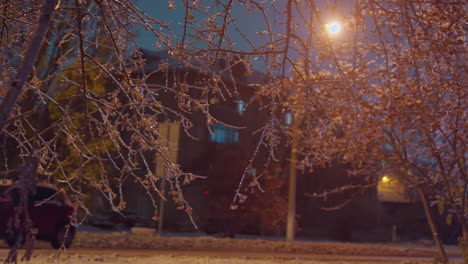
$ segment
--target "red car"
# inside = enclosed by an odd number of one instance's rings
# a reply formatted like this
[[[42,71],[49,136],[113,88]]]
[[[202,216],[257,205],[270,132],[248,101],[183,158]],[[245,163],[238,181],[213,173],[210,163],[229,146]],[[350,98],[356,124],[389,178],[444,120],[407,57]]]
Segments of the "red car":
[[[62,245],[66,248],[70,247],[76,232],[76,228],[73,224],[73,220],[76,215],[76,209],[64,192],[60,190],[54,185],[42,183],[37,185],[36,193],[28,198],[28,211],[33,224],[33,229],[36,234],[36,239],[50,241],[53,247],[59,249]],[[0,237],[3,237],[10,246],[14,244],[17,239],[8,234],[8,224],[14,215],[14,211],[15,205],[19,203],[20,190],[18,185],[13,185],[0,193]]]

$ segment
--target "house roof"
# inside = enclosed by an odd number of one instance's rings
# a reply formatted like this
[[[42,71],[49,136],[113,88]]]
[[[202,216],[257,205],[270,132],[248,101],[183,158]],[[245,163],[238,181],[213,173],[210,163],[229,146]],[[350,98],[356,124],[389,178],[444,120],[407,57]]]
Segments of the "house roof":
[[[140,51],[143,55],[143,58],[147,61],[143,69],[145,73],[149,73],[159,68],[163,64],[169,64],[167,69],[178,69],[182,71],[189,72],[199,72],[200,70],[194,66],[191,67],[181,62],[178,62],[174,57],[170,56],[167,50],[163,50],[159,51],[144,49],[140,49]],[[266,83],[269,75],[267,73],[253,70],[245,79],[240,79],[236,80],[236,83],[243,85],[262,84]],[[226,72],[224,73],[219,70],[221,78],[226,80],[230,80],[230,76]]]

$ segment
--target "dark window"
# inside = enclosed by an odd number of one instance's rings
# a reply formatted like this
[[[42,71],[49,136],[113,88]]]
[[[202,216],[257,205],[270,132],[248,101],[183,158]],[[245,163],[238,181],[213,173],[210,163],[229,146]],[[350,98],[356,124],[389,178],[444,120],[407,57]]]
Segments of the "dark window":
[[[43,187],[38,187],[36,191],[36,194],[32,197],[32,201],[37,202],[43,201],[49,199],[50,199],[51,196],[55,195],[56,191],[52,189]]]
[[[50,199],[50,197],[54,196],[56,194],[56,190],[50,188],[42,187],[37,187],[36,192],[35,194],[31,196],[30,194],[29,198],[29,202],[39,202]],[[20,189],[19,187],[15,187],[9,191],[9,195],[11,198],[14,204],[18,204],[20,201]],[[55,198],[56,197],[52,198],[55,199]]]

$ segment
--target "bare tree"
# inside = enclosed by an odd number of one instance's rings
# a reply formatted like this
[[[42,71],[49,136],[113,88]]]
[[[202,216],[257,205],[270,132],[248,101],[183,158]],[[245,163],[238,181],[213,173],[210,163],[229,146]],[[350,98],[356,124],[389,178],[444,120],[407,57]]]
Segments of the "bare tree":
[[[282,136],[297,138],[301,168],[311,164],[318,166],[340,158],[353,165],[358,175],[375,173],[383,161],[401,169],[401,176],[419,190],[423,201],[443,200],[448,211],[456,216],[464,230],[459,244],[464,248],[466,263],[468,190],[465,159],[466,131],[466,8],[463,1],[386,1],[382,0],[356,1],[279,1],[233,0],[164,2],[156,4],[156,8],[183,9],[185,16],[180,26],[149,17],[131,2],[110,0],[18,1],[2,0],[0,6],[0,93],[3,98],[0,115],[2,136],[12,142],[20,156],[12,169],[5,160],[5,171],[18,171],[24,183],[33,183],[39,170],[41,178],[58,179],[76,194],[78,204],[84,196],[80,186],[90,186],[102,192],[116,211],[126,207],[121,184],[130,177],[152,191],[148,197],[154,201],[153,193],[161,194],[148,152],[162,155],[173,195],[190,216],[192,210],[183,197],[181,185],[197,177],[182,171],[170,161],[167,147],[160,143],[157,127],[167,117],[179,121],[187,132],[192,125],[189,114],[198,111],[206,115],[206,126],[222,121],[210,115],[210,94],[225,100],[237,93],[235,66],[249,60],[268,77],[258,92],[270,114],[260,134],[260,140],[248,166],[252,166],[258,148],[265,148],[273,161]],[[153,34],[156,39],[155,48],[167,49],[172,59],[147,73],[144,67],[145,61],[134,39],[136,27]],[[183,66],[204,75],[201,82],[191,83],[177,73]],[[284,112],[291,112],[300,123],[295,131],[281,125]],[[161,90],[171,94],[179,102],[176,107],[165,106],[158,97]],[[342,34],[328,31],[331,16],[342,22]],[[243,188],[248,180],[245,172],[232,202],[243,200]],[[255,17],[255,29],[246,28],[238,17],[240,12],[247,17]],[[157,85],[146,84],[149,77],[163,72],[167,78]],[[441,262],[447,262],[442,246],[438,241]],[[234,63],[219,63],[222,59],[235,56]],[[339,11],[341,3],[352,12]],[[143,177],[134,171],[143,169],[146,173]],[[431,228],[437,241],[437,230]]]
[[[314,1],[289,2],[297,11],[287,15],[287,43],[284,47],[298,56],[294,60],[285,52],[284,62],[288,63],[293,77],[284,76],[278,85],[265,87],[264,92],[272,96],[300,120],[300,131],[291,131],[291,135],[300,134],[299,151],[303,157],[302,166],[326,164],[335,159],[340,159],[352,165],[356,175],[374,175],[381,167],[382,162],[399,169],[399,175],[418,190],[438,249],[440,261],[446,264],[447,260],[430,209],[430,203],[438,200],[443,201],[448,212],[456,216],[463,230],[460,242],[466,263],[467,220],[468,179],[466,173],[466,104],[466,11],[462,1],[404,1],[354,1],[353,16],[338,15],[343,31],[341,35],[331,28],[327,31],[326,24],[331,12]],[[309,25],[305,34],[303,28],[304,23]],[[283,69],[289,66],[282,64]]]
[[[122,186],[129,177],[148,189],[149,199],[155,201],[155,194],[166,199],[157,186],[160,177],[151,166],[154,156],[148,157],[147,152],[160,155],[169,181],[172,195],[176,197],[179,207],[191,215],[191,207],[184,199],[181,187],[197,177],[181,171],[169,158],[168,150],[158,134],[158,124],[170,115],[173,120],[181,123],[186,131],[193,125],[186,116],[191,111],[186,108],[192,104],[194,108],[202,109],[206,98],[192,98],[183,87],[183,79],[158,87],[149,87],[145,81],[151,73],[145,73],[144,60],[134,40],[135,27],[141,27],[153,33],[159,44],[176,56],[182,49],[180,40],[176,39],[165,22],[149,18],[130,1],[4,1],[0,3],[1,47],[0,72],[2,101],[0,119],[2,138],[11,144],[3,147],[4,171],[18,173],[24,206],[29,193],[34,193],[38,175],[43,180],[59,182],[71,191],[77,204],[87,211],[83,201],[86,195],[82,190],[83,186],[89,186],[100,191],[116,211],[125,208]],[[17,210],[13,231],[18,237],[6,262],[16,262],[17,254],[16,249],[25,238],[27,245],[33,245],[34,235],[30,231],[31,226],[26,205]],[[163,105],[157,99],[160,90],[166,90],[182,100],[173,110]],[[178,66],[190,61],[179,56],[175,63],[165,65],[155,70],[175,74]],[[19,155],[16,161],[9,161],[11,151]],[[147,172],[143,176],[136,174],[137,169]],[[24,257],[30,259],[32,246]],[[209,82],[211,89],[216,83],[212,78]]]

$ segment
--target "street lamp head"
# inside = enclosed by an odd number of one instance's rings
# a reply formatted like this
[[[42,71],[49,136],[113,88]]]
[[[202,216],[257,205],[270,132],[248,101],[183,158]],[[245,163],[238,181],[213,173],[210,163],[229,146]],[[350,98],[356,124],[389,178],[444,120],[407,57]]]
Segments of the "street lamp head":
[[[333,34],[334,35],[338,33],[339,33],[341,28],[340,23],[336,22],[332,22],[328,24],[327,25],[327,29],[329,34]]]

